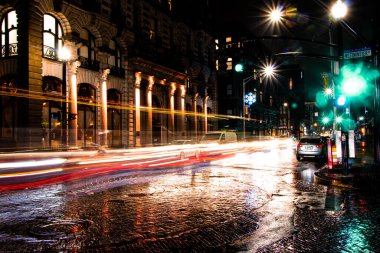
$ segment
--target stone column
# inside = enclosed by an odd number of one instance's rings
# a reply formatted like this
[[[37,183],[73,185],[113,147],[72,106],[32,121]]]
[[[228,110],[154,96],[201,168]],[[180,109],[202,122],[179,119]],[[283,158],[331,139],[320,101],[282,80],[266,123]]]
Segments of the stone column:
[[[74,146],[77,147],[78,131],[78,122],[77,115],[78,117],[77,106],[77,73],[80,65],[80,61],[74,61],[69,63],[69,97],[69,116],[71,116],[71,118],[69,118],[69,142],[70,146]]]
[[[135,75],[135,119],[136,139],[136,146],[139,147],[141,146],[141,120],[140,101],[140,94],[141,76],[141,72],[136,72]]]
[[[185,104],[186,86],[184,85],[180,85],[180,92],[181,90],[180,99],[180,109],[181,113],[180,118],[180,126],[181,138],[185,136],[186,135],[185,126]]]
[[[108,140],[107,136],[108,136],[107,107],[107,78],[110,73],[110,68],[105,68],[107,69],[103,69],[103,72],[100,79],[101,80],[100,87],[100,96],[101,102],[100,100],[101,106],[101,126],[103,133],[102,137],[103,141],[99,144],[107,148],[108,144]]]
[[[175,92],[177,88],[176,85],[176,83],[172,82],[170,88],[170,124],[171,136],[169,137],[169,141],[172,141],[175,134]]]
[[[197,101],[198,93],[196,93],[193,98],[193,102],[194,118],[194,135],[197,141],[198,141],[198,125],[197,108]]]
[[[207,104],[209,97],[210,96],[206,96],[204,99],[203,103],[204,115],[204,133],[207,133],[208,131],[208,119]]]
[[[149,80],[149,83],[147,89],[147,103],[148,111],[146,127],[147,132],[146,133],[146,144],[148,145],[152,145],[153,141],[153,137],[152,132],[153,128],[152,123],[152,91],[154,83],[154,77],[152,76],[150,76],[148,82]]]

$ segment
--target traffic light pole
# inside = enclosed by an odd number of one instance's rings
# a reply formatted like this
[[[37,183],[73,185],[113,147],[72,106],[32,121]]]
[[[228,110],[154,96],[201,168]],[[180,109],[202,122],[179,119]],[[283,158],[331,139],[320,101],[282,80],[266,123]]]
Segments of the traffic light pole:
[[[380,101],[379,103],[380,97],[380,86],[379,82],[378,77],[376,77],[374,83],[375,83],[374,112],[374,161],[376,164],[380,164],[380,114]],[[374,49],[373,52],[374,55],[373,60],[374,68],[377,69],[377,53]]]
[[[243,91],[242,93],[243,93],[242,101],[243,103],[242,111],[243,123],[243,139],[245,140],[246,121],[245,106],[245,90],[246,84],[250,81],[255,78],[254,76],[250,76],[248,77],[243,79],[242,87]]]

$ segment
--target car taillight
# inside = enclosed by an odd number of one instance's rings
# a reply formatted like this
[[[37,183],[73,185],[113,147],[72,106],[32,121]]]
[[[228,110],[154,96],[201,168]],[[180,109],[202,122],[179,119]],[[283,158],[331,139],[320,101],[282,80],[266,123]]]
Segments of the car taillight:
[[[322,148],[324,146],[321,144],[316,145],[317,148]]]
[[[297,146],[297,148],[300,148],[301,147],[301,143],[298,143]]]

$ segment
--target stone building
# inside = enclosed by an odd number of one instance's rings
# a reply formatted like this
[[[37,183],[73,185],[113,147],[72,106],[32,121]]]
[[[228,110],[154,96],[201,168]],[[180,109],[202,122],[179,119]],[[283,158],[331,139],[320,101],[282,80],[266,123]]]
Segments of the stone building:
[[[10,0],[0,2],[1,43],[0,68],[0,147],[5,149],[80,147],[102,146],[115,147],[128,147],[166,144],[177,138],[185,139],[198,138],[205,132],[213,129],[216,124],[206,116],[217,112],[214,49],[214,40],[201,26],[192,24],[186,17],[186,4],[194,6],[201,5],[202,1],[185,2],[169,0],[46,0],[38,1]]]

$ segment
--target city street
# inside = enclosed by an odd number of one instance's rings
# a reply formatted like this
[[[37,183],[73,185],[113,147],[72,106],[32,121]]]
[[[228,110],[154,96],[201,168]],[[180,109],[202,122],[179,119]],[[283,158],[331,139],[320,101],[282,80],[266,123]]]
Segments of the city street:
[[[103,160],[102,167],[110,155],[93,156],[89,158],[73,158],[64,168],[75,168],[66,173],[50,176],[46,173],[16,179],[22,185],[39,180],[40,184],[29,184],[30,188],[13,190],[2,188],[0,195],[0,252],[54,251],[139,252],[303,252],[375,252],[380,245],[376,232],[379,228],[379,202],[354,190],[328,187],[315,182],[314,172],[322,165],[311,160],[297,162],[293,147],[284,141],[241,147],[221,146],[224,150],[202,152],[200,159],[190,158],[169,164],[149,163],[147,158],[142,158],[139,165],[122,167],[125,161],[111,163],[102,173],[98,165],[91,168],[89,161]],[[3,178],[0,184],[10,186],[15,178],[9,177],[5,182]],[[88,167],[77,168],[79,161],[87,163]],[[75,174],[85,170],[97,173]]]

